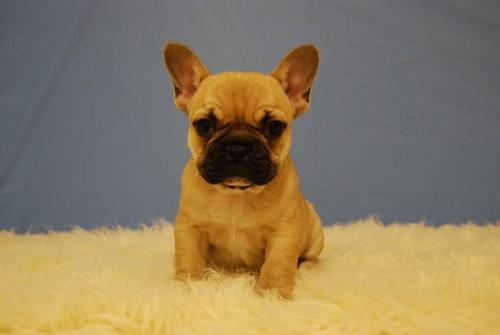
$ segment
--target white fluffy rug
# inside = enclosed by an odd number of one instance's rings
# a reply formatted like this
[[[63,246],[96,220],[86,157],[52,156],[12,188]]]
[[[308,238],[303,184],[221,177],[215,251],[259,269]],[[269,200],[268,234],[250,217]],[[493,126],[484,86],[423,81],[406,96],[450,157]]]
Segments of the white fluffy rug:
[[[91,231],[76,229],[70,232],[29,235],[17,235],[11,232],[0,232],[0,333],[29,334],[330,334],[419,334],[441,335],[446,334],[500,334],[500,224],[485,226],[469,224],[460,226],[448,225],[436,229],[422,224],[382,225],[375,218],[326,228],[326,246],[319,263],[313,267],[299,269],[296,281],[295,298],[289,302],[272,295],[260,296],[255,289],[255,278],[249,274],[236,275],[213,273],[207,280],[185,284],[173,280],[173,226],[161,220],[151,227],[134,230],[120,228]]]

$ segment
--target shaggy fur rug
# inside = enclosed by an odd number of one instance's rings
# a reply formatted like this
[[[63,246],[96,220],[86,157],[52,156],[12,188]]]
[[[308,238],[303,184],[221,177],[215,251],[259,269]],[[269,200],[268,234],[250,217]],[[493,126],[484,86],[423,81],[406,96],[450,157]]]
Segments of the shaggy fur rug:
[[[0,333],[29,334],[330,334],[419,334],[441,335],[446,334],[500,334],[500,224],[484,226],[471,224],[430,227],[421,224],[392,224],[384,227],[375,217],[363,221],[326,227],[326,245],[319,264],[299,268],[293,300],[284,300],[272,294],[260,295],[255,287],[256,278],[250,273],[232,274],[213,271],[205,280],[185,284],[174,280],[173,252],[173,226],[163,221],[136,230],[119,228],[89,231],[77,228],[69,232],[53,232],[45,234],[20,235],[5,231],[0,233]]]

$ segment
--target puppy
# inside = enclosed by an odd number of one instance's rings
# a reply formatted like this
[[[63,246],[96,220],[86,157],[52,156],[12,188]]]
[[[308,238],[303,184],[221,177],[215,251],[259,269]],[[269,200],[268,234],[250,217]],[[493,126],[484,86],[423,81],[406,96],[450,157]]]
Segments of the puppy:
[[[175,224],[175,256],[176,278],[181,280],[200,278],[209,264],[233,269],[244,268],[259,272],[258,285],[266,289],[277,289],[285,297],[291,297],[298,263],[307,260],[315,260],[323,249],[323,233],[319,217],[311,203],[304,198],[294,164],[289,154],[292,140],[292,122],[309,108],[312,83],[319,64],[319,52],[314,45],[302,45],[290,51],[281,61],[270,75],[256,72],[225,72],[213,75],[191,49],[179,43],[168,43],[164,51],[164,59],[173,83],[175,105],[187,115],[189,122],[187,140],[192,156],[187,163],[182,176],[179,208]]]

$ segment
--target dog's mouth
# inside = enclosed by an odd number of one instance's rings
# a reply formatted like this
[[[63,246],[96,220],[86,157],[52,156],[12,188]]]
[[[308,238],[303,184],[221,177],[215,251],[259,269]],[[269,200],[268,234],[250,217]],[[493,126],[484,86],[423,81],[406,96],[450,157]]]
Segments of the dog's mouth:
[[[245,178],[228,178],[222,182],[222,185],[226,188],[233,190],[245,190],[253,186],[253,184]]]

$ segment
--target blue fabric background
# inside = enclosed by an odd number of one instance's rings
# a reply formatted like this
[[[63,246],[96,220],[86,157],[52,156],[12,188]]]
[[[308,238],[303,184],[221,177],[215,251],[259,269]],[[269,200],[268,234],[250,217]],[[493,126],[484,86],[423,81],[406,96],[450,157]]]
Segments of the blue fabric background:
[[[90,227],[106,224],[134,225],[161,216],[175,218],[180,173],[189,153],[185,143],[186,118],[173,105],[170,82],[164,69],[162,51],[166,40],[180,40],[193,48],[214,73],[230,69],[270,71],[289,48],[302,43],[315,43],[322,49],[322,65],[314,87],[311,110],[294,125],[294,156],[302,178],[303,190],[317,208],[325,223],[379,215],[385,221],[426,219],[435,224],[473,220],[482,222],[500,219],[500,3],[496,1],[413,0],[342,1],[44,1],[3,0],[0,5],[0,228],[16,227],[20,231],[46,226],[64,230],[70,225]]]

